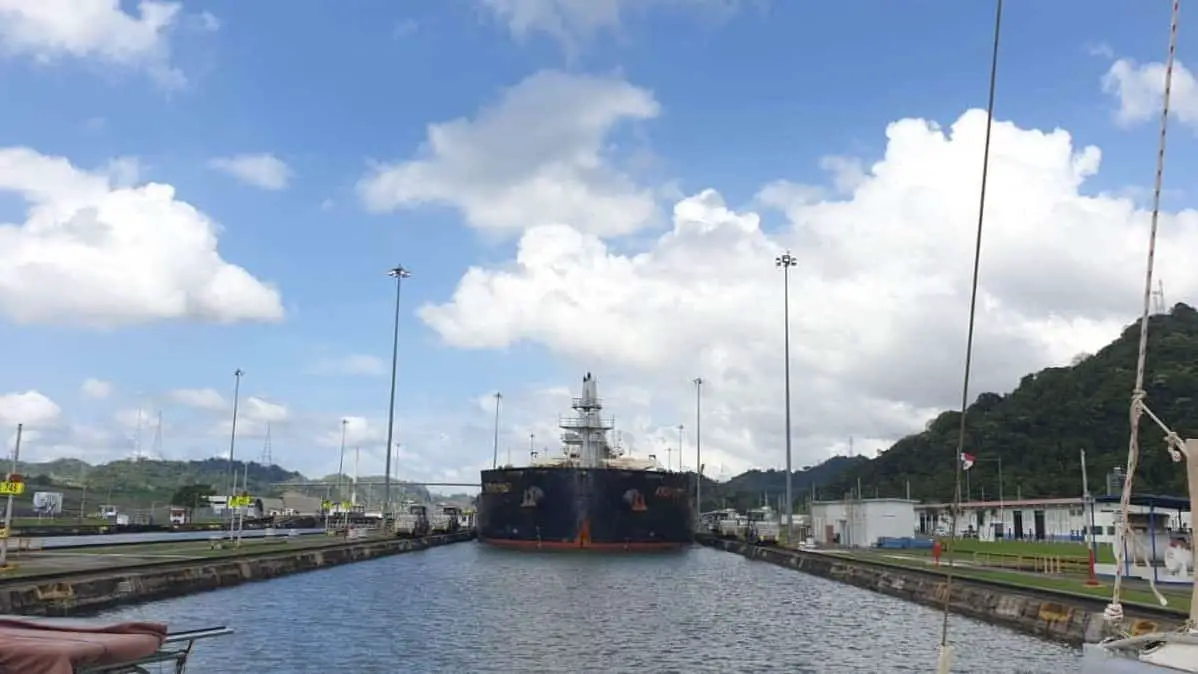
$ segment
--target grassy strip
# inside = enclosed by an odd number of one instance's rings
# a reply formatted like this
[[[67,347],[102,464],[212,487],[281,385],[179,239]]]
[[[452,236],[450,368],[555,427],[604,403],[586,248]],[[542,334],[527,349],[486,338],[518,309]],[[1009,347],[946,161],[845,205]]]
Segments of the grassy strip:
[[[1042,589],[1099,599],[1111,599],[1111,582],[1099,580],[1098,586],[1086,586],[1084,576],[1055,576],[957,566],[954,570],[954,577],[1000,583],[1019,588],[1033,590]],[[848,557],[899,567],[915,569],[945,575],[948,571],[943,567],[931,566],[921,559],[906,559],[889,556],[883,557],[874,551],[849,554]],[[1150,591],[1124,586],[1122,593],[1124,603],[1160,609],[1160,604]],[[1180,592],[1171,588],[1160,588],[1170,603],[1164,610],[1188,613],[1190,606],[1189,591]]]
[[[1073,559],[1088,562],[1088,547],[1085,543],[1026,541],[1019,540],[981,541],[970,539],[941,539],[946,552],[950,548],[956,553],[976,553],[1031,557],[1059,557],[1063,559]],[[1099,545],[1096,556],[1097,563],[1114,563],[1114,555],[1110,545]],[[930,555],[930,551],[924,550],[923,553]]]

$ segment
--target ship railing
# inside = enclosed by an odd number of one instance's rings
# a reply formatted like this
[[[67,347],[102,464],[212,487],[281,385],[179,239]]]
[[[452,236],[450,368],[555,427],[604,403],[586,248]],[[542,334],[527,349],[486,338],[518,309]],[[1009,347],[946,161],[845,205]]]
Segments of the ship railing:
[[[603,399],[598,397],[587,399],[580,397],[573,397],[571,405],[573,408],[580,409],[599,409],[603,407],[602,402]]]
[[[185,671],[187,662],[196,641],[204,639],[233,634],[233,630],[225,626],[215,627],[171,633],[167,635],[161,648],[154,654],[138,660],[94,667],[76,668],[73,674],[129,674],[147,672],[145,665],[164,665],[173,662],[175,674],[180,674]]]
[[[581,431],[585,430],[608,431],[615,428],[614,417],[604,417],[590,418],[581,416],[559,416],[559,428],[571,431]]]

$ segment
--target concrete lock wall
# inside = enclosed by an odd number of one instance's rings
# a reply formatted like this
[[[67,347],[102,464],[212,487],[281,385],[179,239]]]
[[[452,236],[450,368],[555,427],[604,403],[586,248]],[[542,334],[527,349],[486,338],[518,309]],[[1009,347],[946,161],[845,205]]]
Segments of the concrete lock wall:
[[[1094,643],[1106,636],[1107,627],[1100,610],[1093,605],[1099,600],[1054,596],[1028,588],[1004,588],[954,576],[948,605],[951,612],[1068,644]],[[943,575],[865,562],[831,554],[746,545],[740,541],[700,537],[699,542],[705,545],[907,600],[931,607],[942,608],[949,590]],[[1182,624],[1184,616],[1179,613],[1176,618],[1158,616],[1136,617],[1136,611],[1125,605],[1127,624],[1133,634],[1176,628]]]
[[[409,552],[472,539],[471,531],[418,539],[387,539],[318,547],[245,558],[230,556],[181,562],[163,567],[146,568],[130,567],[86,572],[64,579],[40,580],[35,576],[26,579],[14,579],[0,586],[0,614],[43,615],[59,616],[91,612],[122,605],[180,596],[359,561]]]

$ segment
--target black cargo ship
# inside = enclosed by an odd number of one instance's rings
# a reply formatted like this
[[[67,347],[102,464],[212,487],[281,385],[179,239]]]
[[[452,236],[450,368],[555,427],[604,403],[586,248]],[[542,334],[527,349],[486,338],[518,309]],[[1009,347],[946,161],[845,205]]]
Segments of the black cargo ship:
[[[561,422],[564,447],[561,457],[548,458],[525,467],[506,467],[482,471],[477,526],[480,541],[506,547],[554,549],[642,550],[676,548],[693,541],[693,480],[688,473],[663,471],[653,458],[639,459],[625,456],[607,443],[607,433],[614,425],[600,417],[601,406],[593,377],[589,372],[583,380],[583,395],[572,402],[577,415]]]

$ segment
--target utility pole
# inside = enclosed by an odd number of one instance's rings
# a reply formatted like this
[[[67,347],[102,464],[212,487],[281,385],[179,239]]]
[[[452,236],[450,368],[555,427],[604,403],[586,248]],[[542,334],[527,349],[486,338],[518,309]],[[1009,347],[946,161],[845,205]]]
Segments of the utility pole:
[[[393,332],[393,343],[391,369],[390,389],[385,466],[384,487],[383,519],[386,520],[391,504],[391,483],[394,422],[398,343],[398,334],[402,283],[403,279],[411,277],[411,272],[402,265],[398,265],[387,272],[388,276],[396,280],[396,287]]]
[[[696,451],[696,483],[695,498],[696,508],[695,513],[698,518],[702,511],[702,503],[701,499],[702,491],[702,481],[703,465],[701,461],[701,401],[703,380],[700,376],[692,380],[695,387],[696,398],[695,407]]]
[[[6,480],[8,491],[4,517],[4,535],[0,542],[0,568],[7,568],[8,564],[9,535],[11,531],[14,491],[13,486],[19,482],[15,478],[19,477],[18,470],[19,454],[23,431],[23,424],[18,424],[12,458],[12,466]]]
[[[344,418],[341,421],[340,454],[337,478],[337,498],[339,502],[344,500],[343,474],[344,470],[344,462],[346,442],[346,431],[348,420]]]
[[[530,445],[529,443],[530,455],[530,464],[536,455],[535,446],[535,433],[531,432],[529,434]]]
[[[797,266],[797,260],[788,250],[776,259],[776,267],[783,269],[784,283],[784,348],[785,370],[785,415],[786,435],[785,439],[786,455],[786,469],[787,529],[788,533],[793,530],[792,459],[790,362],[789,321],[789,272],[790,268]]]
[[[679,463],[679,471],[682,472],[683,468],[683,456],[684,434],[684,425],[680,423],[677,427],[678,433],[678,441]]]
[[[234,523],[233,512],[231,506],[231,499],[236,495],[236,475],[234,457],[239,400],[240,381],[245,373],[238,367],[234,372],[235,382],[229,448],[229,461],[230,487],[224,508],[229,512],[231,531]]]
[[[496,392],[493,396],[495,400],[493,454],[493,469],[496,469],[498,464],[498,447],[499,425],[500,403],[502,396],[502,392]]]

